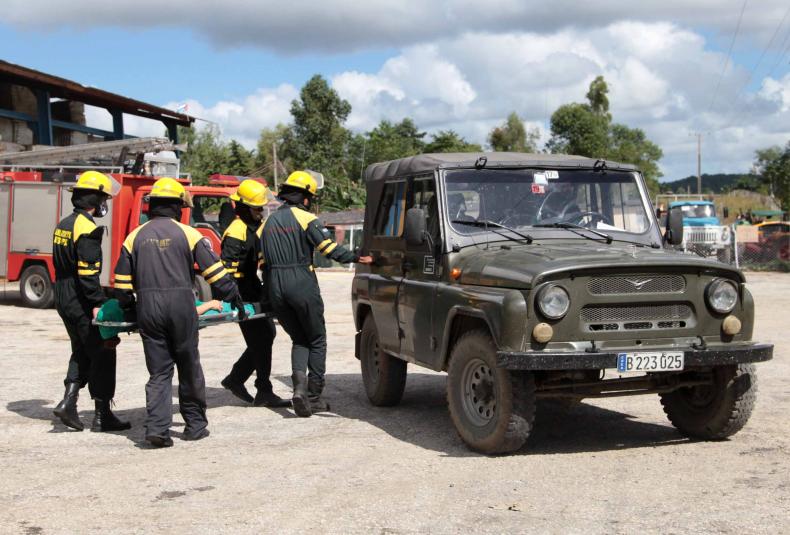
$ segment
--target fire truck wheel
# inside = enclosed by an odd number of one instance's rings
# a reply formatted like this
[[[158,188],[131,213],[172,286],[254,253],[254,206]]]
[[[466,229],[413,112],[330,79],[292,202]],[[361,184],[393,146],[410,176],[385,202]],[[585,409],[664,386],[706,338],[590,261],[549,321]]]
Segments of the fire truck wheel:
[[[193,290],[196,299],[204,302],[212,300],[212,293],[210,285],[208,284],[202,276],[198,275],[195,278],[193,285]]]
[[[26,268],[23,272],[20,281],[20,290],[21,298],[24,304],[29,307],[42,309],[52,307],[54,303],[54,291],[49,272],[46,267],[39,265],[33,265]]]

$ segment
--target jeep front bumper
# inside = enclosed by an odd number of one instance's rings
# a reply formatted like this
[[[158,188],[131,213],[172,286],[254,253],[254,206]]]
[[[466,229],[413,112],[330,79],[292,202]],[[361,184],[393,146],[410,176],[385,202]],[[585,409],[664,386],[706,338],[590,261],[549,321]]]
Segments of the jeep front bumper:
[[[630,348],[619,351],[566,352],[562,351],[549,352],[539,351],[517,352],[501,351],[497,352],[497,367],[513,370],[569,370],[592,369],[610,369],[617,368],[618,353],[628,351],[645,351],[640,348]],[[746,344],[742,345],[715,346],[711,345],[704,349],[684,349],[685,369],[768,361],[772,359],[774,346],[770,344]],[[650,351],[661,351],[661,348],[650,348]],[[678,348],[671,348],[666,351],[678,351]]]

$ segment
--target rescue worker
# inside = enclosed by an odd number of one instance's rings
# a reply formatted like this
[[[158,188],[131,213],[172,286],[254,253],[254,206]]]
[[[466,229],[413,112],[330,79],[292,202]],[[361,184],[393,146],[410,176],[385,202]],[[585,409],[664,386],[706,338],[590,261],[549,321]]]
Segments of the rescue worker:
[[[321,397],[325,382],[326,336],[323,302],[312,262],[314,249],[333,260],[343,263],[372,263],[372,257],[357,255],[331,240],[330,233],[309,210],[318,183],[307,171],[295,171],[285,180],[278,197],[285,203],[267,218],[263,228],[262,241],[265,282],[273,309],[280,323],[292,339],[292,364],[293,396],[292,401],[296,414],[307,418],[314,412],[329,409]],[[305,374],[309,368],[309,378]]]
[[[221,258],[226,269],[235,279],[243,302],[260,303],[263,310],[269,309],[258,274],[261,247],[260,240],[264,207],[268,202],[268,188],[256,180],[247,179],[242,182],[231,198],[235,204],[234,208],[236,217],[223,234],[221,250]],[[255,406],[278,407],[289,407],[291,402],[274,394],[270,377],[272,361],[272,346],[277,332],[272,318],[262,318],[238,323],[247,346],[228,375],[220,384],[239,398]],[[243,385],[255,370],[256,374],[256,394],[254,399]]]
[[[146,385],[146,440],[155,447],[168,447],[174,445],[169,433],[172,421],[171,390],[174,367],[178,369],[179,408],[185,422],[184,440],[199,440],[210,435],[207,428],[205,382],[198,351],[198,321],[193,290],[195,264],[219,297],[234,304],[242,320],[246,316],[235,284],[205,238],[196,230],[180,222],[183,207],[192,205],[191,200],[183,185],[173,178],[160,178],[153,186],[149,197],[148,222],[132,231],[124,242],[115,271],[115,288],[136,294],[137,318],[150,377]]]
[[[95,405],[95,412],[91,430],[96,431],[115,431],[129,429],[131,423],[118,419],[112,412],[110,404],[114,396],[116,375],[116,355],[114,347],[106,347],[96,326],[91,324],[98,310],[106,300],[99,278],[102,266],[102,237],[104,228],[95,224],[94,217],[101,217],[107,214],[107,203],[113,192],[111,178],[93,170],[80,175],[75,186],[71,188],[74,211],[57,225],[53,238],[53,258],[56,280],[54,289],[57,310],[63,321],[70,338],[72,351],[65,380],[65,396],[52,411],[64,425],[80,431],[84,429],[77,410],[79,390],[87,384]]]

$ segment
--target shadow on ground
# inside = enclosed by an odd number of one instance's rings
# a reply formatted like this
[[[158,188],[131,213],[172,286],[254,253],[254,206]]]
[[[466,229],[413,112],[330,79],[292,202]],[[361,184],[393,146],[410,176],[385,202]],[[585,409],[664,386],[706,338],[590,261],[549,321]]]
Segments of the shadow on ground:
[[[446,377],[442,375],[410,373],[403,399],[397,407],[373,407],[368,400],[359,374],[327,374],[327,398],[334,414],[346,418],[362,421],[375,426],[397,439],[451,456],[477,455],[467,449],[457,434],[448,414],[445,396]],[[630,415],[584,403],[570,405],[562,403],[545,401],[538,404],[534,431],[521,455],[578,453],[640,448],[649,448],[689,442],[669,424],[661,425],[639,421]],[[656,399],[656,411],[662,410]]]
[[[70,433],[79,432],[64,426],[52,412],[55,405],[58,400],[44,399],[32,399],[9,402],[6,406],[7,410],[26,418],[43,421],[50,424],[49,433]],[[109,434],[124,436],[140,447],[148,447],[144,434],[144,426],[146,414],[146,407],[141,407],[129,409],[113,407],[113,411],[120,419],[129,421],[132,425],[131,430],[113,432]],[[209,423],[211,409],[226,406],[249,406],[223,388],[206,387]],[[89,432],[94,414],[93,403],[88,394],[86,389],[82,389],[78,406],[79,416],[85,426],[85,432]],[[172,389],[173,401],[173,415],[178,414],[179,408],[177,401],[178,391],[177,385],[173,385]],[[174,429],[170,429],[173,438],[181,438],[182,434]],[[185,425],[181,422],[174,421],[171,428],[180,428]]]
[[[8,289],[4,287],[2,282],[0,282],[0,305],[22,307],[24,307],[21,298],[19,289]]]

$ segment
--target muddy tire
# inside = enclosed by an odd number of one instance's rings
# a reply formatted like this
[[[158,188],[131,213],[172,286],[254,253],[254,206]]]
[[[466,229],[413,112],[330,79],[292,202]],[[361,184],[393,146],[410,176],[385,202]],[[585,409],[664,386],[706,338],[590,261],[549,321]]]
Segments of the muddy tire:
[[[496,347],[488,333],[480,329],[464,334],[456,343],[452,351],[448,372],[447,397],[451,419],[463,441],[472,449],[487,454],[493,454],[513,452],[523,447],[532,431],[535,415],[535,389],[534,376],[528,372],[513,372],[496,366]]]
[[[742,364],[730,366],[723,366],[712,369],[714,381],[712,385],[682,388],[666,394],[660,394],[660,399],[665,413],[672,424],[683,434],[689,437],[707,440],[721,440],[733,435],[742,429],[747,422],[752,412],[756,398],[757,382],[754,364]]]
[[[54,303],[54,290],[48,269],[41,265],[33,265],[26,268],[22,274],[20,280],[20,293],[22,301],[25,306],[33,308],[43,309],[52,307]]]
[[[407,372],[407,363],[381,351],[376,326],[372,315],[368,315],[364,322],[360,342],[360,357],[362,376],[367,396],[372,404],[378,406],[395,406],[401,401],[405,387]]]

